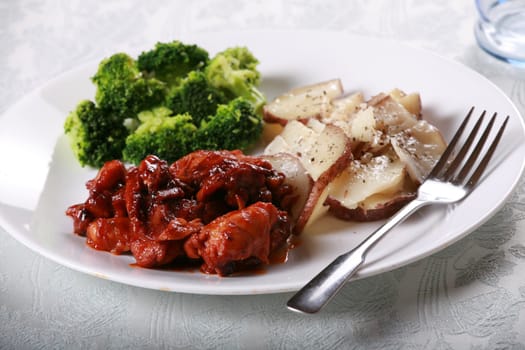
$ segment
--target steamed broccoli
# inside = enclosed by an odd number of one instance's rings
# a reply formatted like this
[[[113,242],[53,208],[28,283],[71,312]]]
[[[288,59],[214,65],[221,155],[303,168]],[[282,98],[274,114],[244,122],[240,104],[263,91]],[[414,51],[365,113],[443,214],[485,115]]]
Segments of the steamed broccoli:
[[[160,107],[139,113],[140,126],[126,138],[123,156],[126,161],[137,164],[148,154],[154,154],[168,161],[174,161],[186,154],[199,149],[245,149],[256,141],[262,131],[262,119],[254,113],[253,105],[241,96],[225,104],[219,104],[215,114],[210,116],[199,124],[195,124],[194,120],[188,113],[182,114],[175,114],[169,109],[165,107]]]
[[[197,128],[193,123],[192,118],[189,114],[181,114],[173,115],[171,110],[165,107],[158,107],[150,111],[146,111],[139,113],[138,118],[140,122],[140,126],[126,138],[125,146],[122,152],[124,160],[132,163],[137,164],[146,156],[150,154],[154,154],[163,159],[172,162],[193,150],[195,146],[195,135]]]
[[[99,167],[103,165],[105,161],[120,158],[122,149],[128,132],[117,116],[96,106],[92,101],[84,100],[77,105],[76,109],[71,112],[66,119],[64,126],[65,133],[69,135],[73,151],[82,166],[88,165]]]
[[[97,88],[95,98],[97,105],[105,109],[110,110],[123,118],[135,118],[140,111],[150,109],[160,104],[164,101],[166,94],[166,85],[157,79],[150,79],[143,77],[137,65],[136,61],[125,53],[117,53],[103,60],[99,65],[98,70],[92,79]]]
[[[181,81],[180,85],[173,89],[169,94],[166,105],[172,110],[174,114],[185,113],[189,113],[192,117],[195,124],[199,125],[201,121],[215,113],[218,105],[228,101],[222,92],[209,84],[203,72],[197,71],[192,71]]]
[[[70,138],[72,147],[81,165],[100,167],[106,160],[121,159],[137,164],[149,154],[154,154],[169,161],[173,161],[190,152],[199,149],[244,149],[259,138],[262,128],[262,119],[259,111],[266,99],[257,88],[260,81],[260,75],[256,68],[258,61],[245,47],[227,49],[210,59],[207,51],[195,45],[186,45],[177,40],[169,43],[157,43],[153,49],[143,53],[136,59],[124,53],[117,53],[101,61],[92,81],[96,87],[95,101],[82,101],[68,117],[64,125],[65,132]]]
[[[216,114],[203,121],[197,133],[198,142],[201,148],[206,149],[245,149],[253,144],[259,137],[262,131],[263,123],[261,117],[256,114],[253,106],[248,100],[243,97],[238,97],[227,104],[219,105]]]
[[[203,69],[207,64],[209,60],[209,55],[207,51],[196,45],[186,45],[179,41],[175,41],[168,43],[157,43],[154,49],[140,54],[137,61],[139,70],[144,72],[148,75],[156,78],[170,85],[177,85],[179,81],[185,77],[189,72]]]
[[[211,85],[224,90],[232,98],[239,97],[243,97],[252,103],[258,114],[266,101],[266,98],[258,88],[261,79],[260,74],[256,68],[259,62],[251,52],[245,47],[233,47],[220,52],[211,59],[205,70],[208,79]]]

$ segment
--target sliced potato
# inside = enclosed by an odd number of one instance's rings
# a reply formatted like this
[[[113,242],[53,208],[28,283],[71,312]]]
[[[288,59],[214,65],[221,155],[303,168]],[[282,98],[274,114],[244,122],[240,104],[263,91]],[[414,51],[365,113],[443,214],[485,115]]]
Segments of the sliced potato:
[[[411,127],[391,137],[390,141],[394,150],[400,159],[405,165],[410,176],[415,182],[422,183],[442,154],[446,147],[446,143],[438,129],[424,120],[420,120]]]
[[[264,154],[289,153],[298,157],[303,165],[315,182],[336,163],[343,154],[350,153],[351,160],[351,152],[347,150],[349,141],[343,131],[339,128],[329,124],[325,124],[312,120],[306,125],[297,121],[290,121],[283,130],[265,149]]]
[[[371,159],[368,163],[364,164],[358,160],[354,160],[333,182],[330,194],[331,198],[340,202],[342,206],[352,209],[356,208],[362,201],[373,195],[380,193],[386,193],[390,194],[400,192],[403,188],[403,182],[406,174],[404,165],[399,159],[391,160],[387,155],[381,155]]]
[[[273,168],[286,176],[285,183],[293,188],[294,197],[290,199],[293,203],[289,213],[291,217],[296,222],[304,209],[307,200],[314,184],[313,180],[300,161],[298,157],[288,153],[278,153],[274,154],[261,156],[271,163]]]
[[[376,121],[374,115],[374,110],[371,106],[358,111],[352,121],[350,125],[349,134],[353,141],[366,142],[370,143],[374,141],[375,135],[377,132],[376,125]]]
[[[406,172],[404,164],[398,159],[391,160],[388,156],[382,155],[372,158],[366,165],[356,160],[332,182],[330,194],[324,203],[330,207],[329,211],[335,216],[344,220],[361,221],[372,221],[387,218],[415,196],[414,187],[406,183]]]
[[[424,179],[443,151],[446,145],[438,130],[426,122],[421,121],[422,111],[420,93],[408,93],[396,88],[387,93],[380,93],[366,102],[362,93],[344,94],[341,81],[336,79],[294,89],[278,97],[264,108],[264,117],[267,122],[279,124],[283,131],[269,143],[264,152],[269,155],[287,153],[298,158],[313,182],[311,186],[306,185],[310,192],[304,203],[302,212],[297,216],[296,229],[297,234],[328,210],[336,216],[348,220],[367,221],[387,218],[415,196],[417,187]]]
[[[396,88],[389,92],[389,94],[392,98],[398,102],[403,105],[406,110],[415,116],[421,119],[422,108],[421,99],[419,93],[413,93],[407,94],[401,90]]]
[[[279,96],[269,103],[264,106],[263,111],[264,120],[270,123],[277,123],[284,125],[292,120],[303,120],[319,116],[326,113],[330,108],[331,101],[335,98],[343,95],[343,88],[340,79],[335,79],[293,89]]]
[[[414,125],[418,120],[418,118],[407,110],[402,104],[398,102],[389,95],[381,94],[371,99],[369,104],[374,107],[374,117],[376,121],[376,128],[389,135],[396,134]]]
[[[296,234],[300,233],[307,224],[312,214],[327,185],[342,171],[346,168],[352,159],[350,140],[342,130],[334,125],[321,123],[312,119],[307,125],[297,121],[288,122],[282,133],[271,142],[264,151],[265,155],[288,153],[297,157],[313,180],[313,185],[303,210],[296,223],[295,230]]]
[[[336,121],[347,121],[351,118],[353,114],[357,112],[361,104],[365,102],[364,95],[360,92],[356,92],[348,95],[344,95],[335,98],[331,101],[330,108],[324,111],[323,112],[320,117],[324,120],[333,123]]]

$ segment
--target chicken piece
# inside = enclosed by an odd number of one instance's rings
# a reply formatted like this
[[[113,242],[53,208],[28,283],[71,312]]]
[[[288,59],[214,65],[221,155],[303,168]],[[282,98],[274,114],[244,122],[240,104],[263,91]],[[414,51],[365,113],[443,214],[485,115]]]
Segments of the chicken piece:
[[[288,185],[284,185],[284,175],[274,171],[271,164],[267,161],[259,157],[247,156],[238,151],[196,151],[174,162],[170,167],[170,172],[173,177],[188,184],[197,190],[196,199],[200,202],[206,202],[220,198],[226,205],[223,212],[217,215],[221,215],[231,210],[239,209],[259,201],[269,202],[271,201],[280,202],[291,190]]]
[[[230,212],[218,218],[202,228],[200,232],[189,237],[184,246],[185,251],[188,257],[193,259],[202,258],[204,262],[201,268],[205,273],[216,273],[222,276],[231,274],[235,271],[237,263],[253,258],[257,259],[261,263],[267,264],[271,246],[271,233],[272,229],[279,219],[279,211],[272,203],[258,202],[243,209]]]
[[[130,250],[130,239],[131,235],[130,230],[130,222],[128,218],[98,218],[89,224],[87,228],[86,235],[87,236],[86,243],[94,249],[106,251],[116,254],[120,254]]]
[[[113,199],[114,193],[124,186],[126,171],[124,164],[120,161],[116,160],[112,160],[105,163],[95,178],[87,182],[86,186],[89,191],[89,197],[85,204],[87,211],[95,217],[100,218],[100,217],[107,218],[114,216]]]
[[[177,178],[189,184],[195,185],[198,187],[204,179],[208,177],[214,172],[218,171],[219,166],[223,165],[223,169],[230,168],[236,165],[238,158],[243,154],[239,151],[206,151],[202,150],[193,152],[183,157],[171,164],[169,170],[172,177]]]
[[[161,266],[171,262],[184,253],[183,248],[183,241],[181,240],[158,241],[147,237],[143,237],[138,239],[133,240],[130,245],[131,251],[136,260],[136,264],[139,266],[148,268]]]
[[[187,221],[182,218],[174,218],[166,225],[164,230],[155,238],[160,241],[177,240],[184,239],[191,235],[199,232],[203,226],[200,219],[195,219],[191,221]]]
[[[113,160],[105,163],[99,171],[94,179],[90,180],[86,183],[86,186],[89,191],[103,192],[104,191],[112,191],[116,187],[117,187],[124,182],[126,174],[126,169],[124,165],[121,161],[117,160]]]
[[[123,188],[126,178],[126,170],[123,163],[117,160],[113,160],[105,163],[99,171],[94,179],[89,180],[86,184],[89,194],[88,199],[83,203],[70,206],[66,211],[66,215],[73,219],[74,232],[79,235],[85,236],[90,223],[97,218],[105,218],[125,216],[125,210],[122,199],[123,192]]]
[[[169,167],[167,162],[153,155],[149,155],[143,160],[142,160],[138,166],[139,176],[143,185],[149,193],[154,193],[158,191],[162,188],[167,187],[170,177],[168,170]]]
[[[159,233],[154,231],[150,232],[150,236],[143,236],[135,239],[130,243],[130,248],[138,266],[150,268],[165,265],[184,255],[183,244],[186,237],[199,232],[202,226],[200,220],[196,219],[189,222],[181,218],[175,218],[166,225],[163,231]]]
[[[93,217],[86,209],[85,203],[78,203],[80,204],[75,204],[68,207],[65,214],[73,219],[73,232],[78,235],[85,236],[89,225],[92,221]]]

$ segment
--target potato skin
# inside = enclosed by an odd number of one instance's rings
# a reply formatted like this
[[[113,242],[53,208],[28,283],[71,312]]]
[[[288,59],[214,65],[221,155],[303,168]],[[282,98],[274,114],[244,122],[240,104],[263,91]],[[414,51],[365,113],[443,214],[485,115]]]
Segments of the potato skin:
[[[351,209],[345,207],[337,200],[331,197],[328,197],[324,204],[329,206],[329,213],[340,219],[347,221],[367,222],[386,219],[390,217],[403,207],[405,205],[416,197],[415,193],[410,194],[402,194],[397,196],[386,202],[380,204],[372,208],[366,208],[361,206]]]
[[[312,189],[304,207],[303,211],[299,217],[294,228],[294,234],[298,235],[303,231],[313,213],[313,212],[318,201],[326,187],[349,165],[353,158],[350,140],[345,137],[345,150],[339,157],[314,183]]]

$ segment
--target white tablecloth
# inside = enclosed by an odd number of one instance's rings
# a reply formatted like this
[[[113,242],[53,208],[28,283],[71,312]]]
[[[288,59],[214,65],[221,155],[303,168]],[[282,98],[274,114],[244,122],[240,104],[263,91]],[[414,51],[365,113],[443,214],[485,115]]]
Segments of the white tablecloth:
[[[48,260],[30,250],[0,228],[0,349],[106,349],[155,348],[282,349],[294,348],[330,349],[335,348],[364,349],[525,349],[525,194],[521,183],[503,209],[477,231],[441,252],[400,269],[352,283],[319,315],[307,316],[291,313],[284,306],[291,294],[248,296],[211,296],[171,293],[128,286],[77,272]],[[525,73],[487,55],[477,47],[473,34],[475,15],[474,1],[443,0],[348,1],[340,0],[310,1],[267,0],[263,1],[220,0],[182,1],[57,1],[3,0],[0,4],[0,112],[6,111],[17,100],[55,76],[81,64],[114,52],[148,48],[158,41],[170,41],[191,32],[254,29],[318,29],[340,31],[392,39],[429,50],[458,61],[483,74],[505,91],[521,112],[525,114]]]

